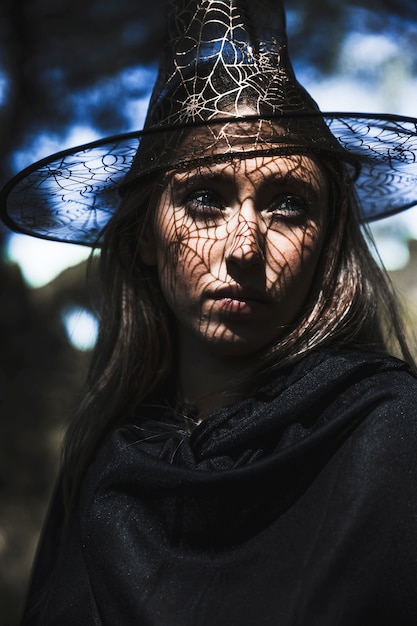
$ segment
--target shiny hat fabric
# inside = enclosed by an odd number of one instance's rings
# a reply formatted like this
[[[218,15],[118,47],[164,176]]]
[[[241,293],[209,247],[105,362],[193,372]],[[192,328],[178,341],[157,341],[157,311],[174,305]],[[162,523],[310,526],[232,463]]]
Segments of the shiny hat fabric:
[[[284,10],[280,0],[259,0],[255,2],[240,0],[167,0],[167,36],[159,73],[152,95],[144,129],[104,139],[50,156],[27,168],[11,180],[0,194],[1,219],[12,229],[43,238],[89,245],[99,245],[103,230],[120,203],[124,187],[141,184],[143,176],[172,169],[192,167],[203,162],[215,162],[257,155],[309,153],[342,160],[352,169],[352,180],[359,199],[364,222],[393,214],[417,204],[417,119],[396,116],[343,113],[321,113],[313,99],[297,81],[288,55]]]

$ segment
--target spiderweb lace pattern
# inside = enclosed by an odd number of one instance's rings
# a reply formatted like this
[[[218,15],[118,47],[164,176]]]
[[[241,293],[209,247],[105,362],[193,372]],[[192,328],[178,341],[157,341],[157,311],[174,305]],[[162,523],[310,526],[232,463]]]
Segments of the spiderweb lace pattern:
[[[273,0],[259,0],[255,2],[232,2],[225,0],[207,0],[197,3],[193,0],[183,0],[179,2],[170,0],[169,4],[167,41],[158,79],[150,105],[147,125],[156,126],[211,119],[223,114],[241,115],[241,106],[249,103],[254,113],[317,110],[316,105],[296,81],[287,52],[287,44],[285,30],[285,18],[281,4]]]

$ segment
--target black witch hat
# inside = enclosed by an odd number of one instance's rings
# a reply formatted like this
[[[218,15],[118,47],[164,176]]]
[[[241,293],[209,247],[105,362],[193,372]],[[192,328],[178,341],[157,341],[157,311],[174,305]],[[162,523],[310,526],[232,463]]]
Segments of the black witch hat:
[[[102,231],[118,207],[124,188],[133,184],[140,185],[144,176],[170,169],[191,167],[195,163],[265,154],[285,154],[306,151],[342,159],[354,173],[352,179],[360,204],[363,220],[368,221],[391,215],[417,204],[417,119],[396,116],[344,113],[322,113],[312,98],[296,80],[288,54],[284,12],[281,0],[167,0],[167,36],[162,61],[143,130],[103,139],[50,156],[25,169],[8,183],[0,194],[0,216],[9,227],[16,231],[48,239],[90,245],[99,244]]]

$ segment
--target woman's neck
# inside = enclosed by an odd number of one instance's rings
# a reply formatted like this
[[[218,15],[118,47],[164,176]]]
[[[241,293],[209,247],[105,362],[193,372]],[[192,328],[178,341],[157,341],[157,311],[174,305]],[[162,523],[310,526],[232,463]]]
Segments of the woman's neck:
[[[248,376],[254,368],[253,363],[253,356],[249,359],[241,356],[225,356],[220,354],[199,342],[189,340],[181,342],[179,358],[179,385],[182,396],[186,404],[194,405],[198,410],[199,418],[203,419],[209,414],[218,408],[237,401],[249,396],[253,391],[251,386],[247,384]]]

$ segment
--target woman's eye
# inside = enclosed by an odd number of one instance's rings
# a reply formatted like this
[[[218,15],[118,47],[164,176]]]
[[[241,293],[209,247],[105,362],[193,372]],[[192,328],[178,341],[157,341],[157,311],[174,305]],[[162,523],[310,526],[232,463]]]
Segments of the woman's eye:
[[[185,206],[188,212],[194,215],[201,214],[201,217],[211,217],[222,211],[224,207],[222,201],[216,193],[209,190],[200,190],[195,192],[194,192],[187,197],[185,201]]]
[[[295,194],[283,194],[276,198],[269,208],[269,212],[278,216],[298,217],[304,215],[307,210],[307,203],[305,199]]]

